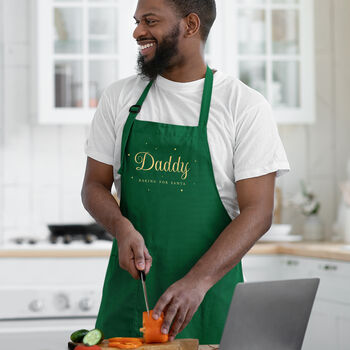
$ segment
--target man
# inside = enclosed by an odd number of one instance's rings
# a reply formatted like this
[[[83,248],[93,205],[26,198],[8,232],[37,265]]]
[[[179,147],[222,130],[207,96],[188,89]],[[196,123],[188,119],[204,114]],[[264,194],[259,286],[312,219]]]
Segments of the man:
[[[269,105],[264,97],[238,80],[206,66],[204,59],[204,45],[216,16],[215,0],[139,0],[135,14],[136,28],[133,35],[140,47],[138,60],[139,74],[112,84],[103,94],[93,121],[86,147],[88,158],[82,193],[84,207],[115,237],[106,276],[101,304],[96,326],[104,331],[106,337],[125,336],[138,336],[145,307],[139,275],[140,269],[146,272],[149,302],[155,319],[164,311],[163,332],[168,333],[171,341],[176,336],[183,338],[198,338],[201,344],[219,343],[235,285],[242,280],[241,258],[270,227],[272,220],[275,177],[287,171],[289,166]],[[119,206],[110,193],[113,182],[121,201]]]

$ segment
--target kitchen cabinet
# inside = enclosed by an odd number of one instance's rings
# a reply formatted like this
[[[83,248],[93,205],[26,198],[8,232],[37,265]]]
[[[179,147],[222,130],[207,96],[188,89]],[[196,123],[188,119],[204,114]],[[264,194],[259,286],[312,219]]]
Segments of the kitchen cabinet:
[[[339,320],[338,334],[339,338],[339,347],[340,349],[344,349],[349,348],[350,340],[350,331],[349,333],[350,325],[350,317],[348,316],[346,317],[340,317]]]
[[[349,348],[349,335],[348,331],[343,331],[349,326],[350,314],[350,263],[342,262],[336,262],[331,260],[315,259],[312,269],[308,271],[310,277],[320,276],[320,283],[314,310],[310,319],[310,329],[308,335],[305,340],[306,349],[313,349],[316,345],[318,349],[325,350],[331,348],[337,350],[344,350]]]
[[[90,329],[94,327],[102,292],[103,283],[109,257],[55,257],[55,251],[51,250],[52,257],[46,257],[0,258],[0,329],[1,349],[14,349],[14,340],[19,349],[20,345],[27,350],[55,350],[66,349],[69,336],[74,330],[84,328]]]
[[[320,282],[304,341],[303,350],[312,350],[316,349],[321,350],[344,350],[349,348],[350,339],[350,335],[348,331],[350,324],[350,262],[346,262],[327,259],[310,258],[287,255],[252,255],[248,254],[242,259],[242,263],[247,282],[270,280],[308,278],[316,277],[320,278]]]
[[[96,109],[98,101],[105,87],[117,80],[133,74],[136,62],[137,46],[132,37],[132,33],[134,26],[133,16],[137,1],[133,0],[124,1],[120,0],[35,0],[33,10],[33,29],[35,45],[33,55],[33,80],[38,89],[33,89],[33,98],[32,113],[37,116],[39,123],[52,124],[73,124],[90,123]]]
[[[274,280],[286,279],[303,278],[307,278],[308,276],[306,265],[310,263],[307,259],[302,259],[298,257],[282,255],[251,255],[247,254],[242,260],[242,265],[245,277],[246,277],[246,282]]]
[[[132,34],[134,27],[133,15],[138,0],[36,0],[33,15],[34,30],[33,79],[36,89],[32,89],[32,112],[42,124],[87,124],[91,121],[103,89],[115,81],[135,73],[137,50]],[[246,84],[262,93],[271,104],[277,123],[312,123],[315,118],[315,107],[313,21],[313,0],[217,0],[217,19],[210,34],[205,52],[208,63],[214,67],[239,78]]]
[[[333,309],[332,303],[320,301],[317,295],[316,297],[305,336],[302,350],[310,350],[319,349],[323,350],[336,349],[347,349],[347,347],[339,347],[337,329],[337,324],[336,319],[334,315],[328,312]]]
[[[279,256],[273,255],[263,255],[259,256],[255,255],[246,255],[242,260],[242,267],[244,274],[245,282],[249,282],[269,280],[275,280],[282,279],[281,270],[281,260]]]
[[[314,49],[314,34],[313,21],[314,5],[313,0],[221,0],[217,1],[218,10],[217,27],[210,35],[209,49],[210,59],[226,72],[240,78],[245,83],[265,96],[272,106],[276,120],[279,124],[312,123],[315,119]]]

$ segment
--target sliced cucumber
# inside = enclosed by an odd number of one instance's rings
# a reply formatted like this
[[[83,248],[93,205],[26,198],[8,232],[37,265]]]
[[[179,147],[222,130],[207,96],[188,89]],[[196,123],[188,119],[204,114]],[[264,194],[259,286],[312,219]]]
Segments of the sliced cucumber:
[[[95,345],[99,343],[104,339],[103,334],[101,330],[97,329],[94,329],[90,331],[84,336],[83,341],[84,345],[91,346]]]
[[[82,341],[84,337],[89,331],[85,329],[81,329],[76,331],[71,334],[70,338],[72,341],[73,342],[78,343]]]

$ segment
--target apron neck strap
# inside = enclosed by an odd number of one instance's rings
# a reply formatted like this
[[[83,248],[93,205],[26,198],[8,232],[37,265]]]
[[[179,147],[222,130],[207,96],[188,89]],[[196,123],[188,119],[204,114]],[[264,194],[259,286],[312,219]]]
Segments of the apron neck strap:
[[[206,127],[208,119],[211,102],[212,91],[213,85],[213,73],[211,69],[207,65],[207,69],[206,73],[204,86],[202,98],[200,116],[199,123],[198,127]]]
[[[151,80],[146,87],[143,92],[136,104],[130,107],[129,112],[129,117],[132,117],[133,121],[134,120],[140,111],[143,103],[145,100],[151,87],[153,83],[153,80]]]
[[[201,108],[199,122],[198,127],[206,127],[208,119],[211,101],[212,92],[213,84],[213,73],[211,69],[207,66],[206,72],[203,92],[202,97]],[[135,105],[131,106],[129,112],[130,112],[129,119],[134,120],[140,111],[143,103],[144,102],[153,83],[153,80],[151,80],[146,87],[143,92],[139,99]]]
[[[153,80],[151,80],[146,87],[143,92],[141,96],[135,105],[131,106],[129,110],[129,115],[124,126],[122,137],[121,150],[121,166],[118,171],[119,174],[123,174],[125,156],[125,152],[126,146],[132,126],[135,119],[139,113],[141,109],[143,103],[146,98],[149,91],[153,83]]]

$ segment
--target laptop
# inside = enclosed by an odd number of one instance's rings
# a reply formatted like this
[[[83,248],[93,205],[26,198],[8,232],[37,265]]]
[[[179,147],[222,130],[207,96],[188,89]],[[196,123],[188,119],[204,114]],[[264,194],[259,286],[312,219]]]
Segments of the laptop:
[[[310,279],[301,279],[274,281],[258,282],[238,283],[235,288],[220,344],[220,350],[301,350],[306,330],[319,282],[319,278],[312,278]]]

